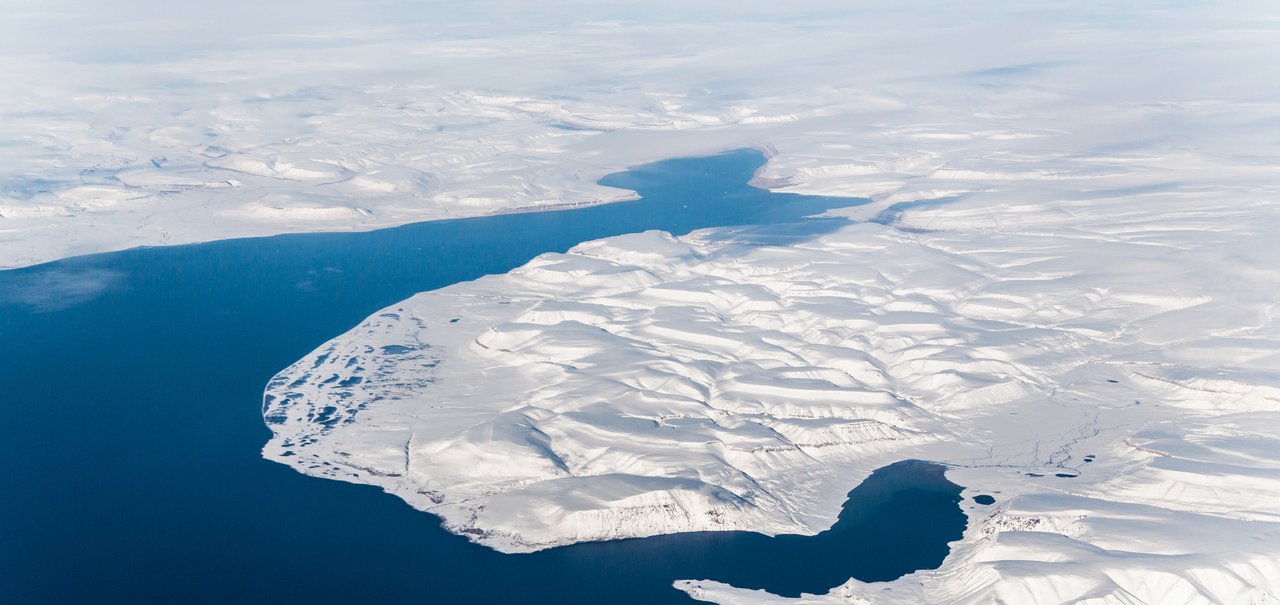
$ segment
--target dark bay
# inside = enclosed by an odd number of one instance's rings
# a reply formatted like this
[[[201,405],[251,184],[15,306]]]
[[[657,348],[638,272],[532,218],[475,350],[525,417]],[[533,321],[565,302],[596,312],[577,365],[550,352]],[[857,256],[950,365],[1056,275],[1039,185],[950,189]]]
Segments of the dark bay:
[[[502,555],[439,529],[438,520],[370,487],[309,478],[258,456],[269,435],[260,415],[262,388],[274,373],[377,310],[416,293],[511,269],[544,252],[565,250],[582,241],[654,228],[680,233],[708,226],[792,223],[798,239],[836,227],[842,220],[803,218],[856,200],[770,193],[745,184],[765,159],[752,150],[704,158],[665,161],[609,176],[603,183],[638,190],[642,200],[580,209],[423,223],[368,233],[290,235],[91,255],[0,273],[0,453],[4,474],[0,510],[0,603],[641,603],[688,602],[670,583],[679,578],[711,578],[793,594],[800,590],[822,592],[850,577],[880,581],[939,564],[964,527],[958,492],[937,466],[913,461],[884,468],[853,492],[837,526],[815,537],[768,537],[744,532],[698,533],[570,546],[529,555]]]

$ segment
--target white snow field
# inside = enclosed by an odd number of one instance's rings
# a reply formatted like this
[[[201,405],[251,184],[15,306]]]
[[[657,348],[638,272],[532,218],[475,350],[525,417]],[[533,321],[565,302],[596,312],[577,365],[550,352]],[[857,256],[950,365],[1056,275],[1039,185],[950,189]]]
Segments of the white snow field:
[[[786,226],[709,229],[678,238],[656,231],[583,243],[566,254],[546,254],[511,272],[418,295],[379,312],[273,378],[263,413],[275,435],[263,453],[306,474],[380,486],[477,541],[510,553],[591,540],[712,528],[812,534],[832,525],[847,491],[879,466],[910,457],[946,462],[967,495],[994,494],[997,504],[985,507],[966,500],[969,528],[940,569],[873,586],[853,581],[809,602],[1004,603],[1265,603],[1280,598],[1280,222],[1269,191],[1106,188],[1098,179],[1086,196],[1046,186],[1044,195],[1003,203],[957,201],[906,212],[896,224],[848,223],[832,232]],[[724,603],[781,602],[785,599],[708,582],[677,584],[700,599]]]
[[[362,230],[424,220],[612,201],[631,194],[596,185],[598,177],[637,163],[754,145],[773,155],[757,182],[769,188],[900,201],[960,195],[989,196],[1036,191],[1045,180],[1072,181],[1084,188],[1097,176],[1142,169],[1168,185],[1191,178],[1180,171],[1206,164],[1275,167],[1280,13],[1271,0],[1202,3],[1171,0],[1120,3],[905,0],[889,2],[531,2],[302,1],[0,0],[0,269],[85,253],[295,231]]]

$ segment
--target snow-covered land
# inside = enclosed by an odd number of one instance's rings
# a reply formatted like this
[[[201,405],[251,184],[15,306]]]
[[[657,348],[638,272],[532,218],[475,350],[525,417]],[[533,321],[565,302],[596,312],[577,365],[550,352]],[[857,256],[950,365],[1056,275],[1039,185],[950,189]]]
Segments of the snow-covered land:
[[[384,310],[282,372],[270,385],[264,415],[275,434],[264,455],[316,476],[373,484],[443,518],[450,529],[507,552],[580,541],[691,530],[744,528],[765,532],[816,532],[832,524],[846,492],[875,468],[907,457],[945,461],[955,482],[998,499],[992,507],[969,505],[970,528],[940,569],[873,586],[854,581],[813,602],[956,602],[1261,603],[1280,596],[1280,224],[1269,189],[1221,191],[1196,187],[1107,188],[1092,180],[1086,194],[1032,196],[1008,203],[959,201],[907,211],[894,224],[850,223],[834,231],[783,226],[703,230],[682,238],[651,232],[584,243],[566,254],[547,254],[512,272],[421,294]],[[726,603],[769,602],[769,596],[705,581],[678,584],[697,598]],[[1118,167],[1126,159],[1098,157]]]
[[[880,212],[885,221],[805,234],[776,228],[701,231],[681,240],[655,232],[583,244],[569,254],[545,256],[514,272],[421,295],[379,313],[287,370],[269,386],[265,415],[275,435],[264,454],[309,474],[378,485],[484,543],[511,552],[582,540],[703,529],[815,532],[832,523],[847,490],[876,467],[908,457],[949,462],[952,480],[998,499],[992,507],[970,506],[970,529],[940,569],[873,586],[852,582],[808,602],[1266,602],[1280,599],[1280,234],[1275,202],[1280,186],[1280,14],[1272,0],[1093,2],[673,2],[462,2],[0,0],[0,269],[104,250],[296,231],[368,229],[414,221],[612,201],[632,194],[596,185],[598,177],[636,163],[752,145],[771,155],[755,184],[777,190],[874,198],[857,216]],[[697,580],[678,584],[695,597],[729,604],[783,600]]]
[[[301,0],[204,2],[0,0],[0,269],[83,253],[291,231],[368,229],[414,221],[616,200],[630,193],[597,186],[596,178],[633,164],[747,146],[765,148],[774,156],[759,181],[764,187],[899,201],[963,195],[1019,195],[1048,181],[1091,186],[1089,179],[1140,168],[1164,173],[1164,182],[1182,181],[1206,163],[1274,167],[1280,37],[1274,2],[1232,0],[1210,3],[1161,0],[1122,3],[905,0],[889,2],[601,2],[483,0],[472,2]]]

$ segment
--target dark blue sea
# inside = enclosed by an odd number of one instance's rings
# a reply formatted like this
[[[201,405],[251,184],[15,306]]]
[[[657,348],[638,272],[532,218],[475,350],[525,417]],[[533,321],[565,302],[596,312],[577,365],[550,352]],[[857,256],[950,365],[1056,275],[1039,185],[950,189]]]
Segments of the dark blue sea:
[[[368,233],[288,235],[91,255],[0,274],[0,603],[336,603],[690,603],[670,585],[676,579],[714,579],[788,595],[826,591],[851,577],[877,582],[938,565],[965,527],[958,487],[946,480],[938,465],[909,461],[882,469],[853,490],[836,527],[815,537],[769,537],[745,532],[697,533],[577,545],[524,555],[503,555],[441,530],[437,520],[374,488],[305,477],[258,455],[269,435],[260,414],[263,387],[273,374],[377,310],[415,293],[515,268],[540,253],[565,250],[585,240],[651,229],[681,234],[702,227],[788,223],[790,237],[805,238],[837,227],[843,220],[805,218],[858,200],[769,193],[746,185],[765,158],[752,150],[702,158],[665,161],[609,176],[602,183],[637,190],[641,200],[580,209],[422,223]]]

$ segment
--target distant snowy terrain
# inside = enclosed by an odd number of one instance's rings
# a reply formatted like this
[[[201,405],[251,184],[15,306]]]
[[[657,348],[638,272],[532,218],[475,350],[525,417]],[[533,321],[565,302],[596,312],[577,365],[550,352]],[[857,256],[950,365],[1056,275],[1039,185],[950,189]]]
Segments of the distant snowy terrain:
[[[815,533],[833,523],[846,491],[880,465],[910,457],[947,462],[952,480],[998,499],[993,507],[969,506],[970,528],[940,569],[881,585],[851,582],[820,601],[930,602],[1271,602],[1280,596],[1280,243],[1280,218],[1266,192],[1195,193],[1166,189],[989,204],[956,202],[908,212],[892,225],[853,223],[828,234],[775,226],[703,230],[682,238],[651,232],[584,243],[566,254],[547,254],[512,272],[421,294],[384,310],[287,369],[271,382],[264,414],[275,435],[263,453],[307,474],[376,485],[444,518],[448,528],[501,550],[519,551],[578,541],[704,529]],[[679,584],[698,598],[727,603],[770,601],[765,595],[707,582]]]
[[[912,1],[877,3],[678,2],[608,3],[486,1],[461,3],[224,0],[220,2],[2,0],[0,11],[0,209],[0,269],[98,251],[295,231],[372,229],[415,221],[618,200],[631,193],[597,186],[598,177],[641,162],[747,146],[765,148],[773,157],[757,182],[773,189],[875,198],[883,203],[955,196],[1001,200],[1102,186],[1127,187],[1123,176],[1144,171],[1143,187],[1212,180],[1218,191],[1253,183],[1254,171],[1274,177],[1280,25],[1272,2],[1033,3]]]

